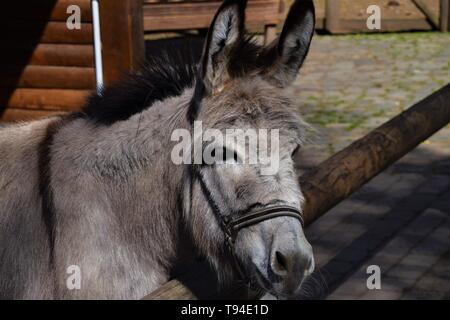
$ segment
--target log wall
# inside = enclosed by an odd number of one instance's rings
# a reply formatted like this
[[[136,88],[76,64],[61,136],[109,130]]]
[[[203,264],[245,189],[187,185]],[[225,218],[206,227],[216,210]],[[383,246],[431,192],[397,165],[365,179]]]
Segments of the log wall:
[[[80,108],[88,95],[95,87],[95,71],[94,66],[92,18],[90,0],[27,0],[26,2],[16,1],[7,1],[1,5],[3,13],[7,13],[0,22],[0,121],[27,120],[68,111],[74,111]],[[142,0],[108,0],[100,1],[104,80],[107,85],[115,81],[123,74],[136,67],[144,56],[142,21]],[[71,5],[76,5],[80,8],[81,18],[81,28],[71,30],[67,27],[66,22],[71,13],[66,10]]]
[[[95,75],[93,58],[91,14],[90,9],[90,0],[27,0],[26,2],[8,1],[2,4],[2,12],[8,13],[0,22],[0,107],[1,119],[6,121],[30,119],[78,109],[88,94],[95,87]],[[78,5],[81,10],[81,29],[69,30],[66,25],[66,21],[69,15],[66,8],[71,5]]]

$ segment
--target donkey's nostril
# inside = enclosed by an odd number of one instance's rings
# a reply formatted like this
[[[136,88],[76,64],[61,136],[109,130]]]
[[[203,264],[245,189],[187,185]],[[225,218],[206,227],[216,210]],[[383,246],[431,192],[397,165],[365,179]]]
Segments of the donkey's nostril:
[[[276,254],[276,260],[278,268],[283,271],[287,271],[288,269],[287,259],[286,258],[281,252],[277,251],[276,250],[275,256]]]
[[[301,250],[282,250],[278,247],[272,251],[271,259],[270,263],[270,267],[273,273],[278,276],[284,278],[292,278],[299,279],[310,274],[314,268],[314,264],[312,256]]]
[[[273,273],[279,276],[284,277],[289,273],[289,264],[288,257],[287,257],[281,252],[277,250],[272,257],[271,266]]]

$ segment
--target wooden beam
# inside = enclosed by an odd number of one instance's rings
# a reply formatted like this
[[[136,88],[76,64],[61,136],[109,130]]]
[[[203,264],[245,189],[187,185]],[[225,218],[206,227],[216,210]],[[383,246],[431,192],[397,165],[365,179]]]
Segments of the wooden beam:
[[[325,7],[325,28],[328,32],[333,33],[339,33],[340,31],[340,1],[338,0],[326,0]]]
[[[379,127],[322,163],[314,169],[300,177],[300,183],[303,194],[306,200],[303,212],[306,225],[311,223],[347,197],[391,164],[413,149],[423,141],[450,122],[450,83],[441,89]],[[180,280],[174,279],[151,294],[144,299],[195,299],[196,295]]]
[[[144,60],[144,41],[142,9],[142,0],[108,0],[106,1],[100,1],[100,17],[102,44],[103,68],[105,85],[113,83],[120,79],[121,75],[137,68]]]
[[[47,89],[25,88],[18,88],[14,89],[8,88],[0,88],[0,106],[3,107],[23,109],[48,110],[78,111],[81,107],[90,93],[92,92],[88,90],[58,89]]]
[[[9,46],[5,47],[0,42],[0,48],[5,50],[0,50],[0,65],[8,64],[9,65],[37,65],[60,66],[87,67],[94,67],[93,54],[93,46],[85,44],[74,45],[72,44],[45,44],[31,45],[23,43],[10,44]]]
[[[66,22],[70,14],[67,13],[67,8],[71,5],[76,5],[80,8],[81,18],[82,22],[92,22],[92,16],[90,6],[90,0],[26,0],[26,8],[24,7],[24,3],[19,1],[3,1],[1,7],[3,12],[8,12],[7,17],[10,18],[17,18],[29,21],[31,20],[36,21],[57,21]]]
[[[221,1],[183,2],[164,3],[144,1],[143,11],[144,27],[144,31],[180,30],[191,29],[208,28],[217,10],[221,4]],[[246,26],[252,26],[275,25],[279,22],[279,0],[254,0],[248,2],[246,13]]]
[[[95,88],[95,77],[93,68],[71,67],[49,66],[37,66],[29,65],[24,68],[21,66],[8,66],[0,65],[0,86],[5,87],[36,88],[43,88],[80,89],[85,89],[89,90]]]
[[[429,30],[433,30],[432,26],[427,19],[384,19],[382,23],[382,32],[397,32],[407,30]],[[338,34],[360,33],[363,31],[369,33],[376,33],[381,31],[379,30],[371,30],[367,29],[366,20],[362,19],[354,19],[350,20],[340,20],[339,30],[338,30],[333,33]]]
[[[439,29],[439,16],[436,16],[432,9],[431,10],[429,1],[424,0],[413,0],[414,3],[427,18],[428,21],[432,24],[435,29]]]
[[[5,122],[22,121],[26,121],[35,120],[41,118],[52,116],[64,113],[63,111],[58,111],[36,110],[31,110],[21,109],[9,108],[3,111],[3,106],[0,106],[0,119]]]
[[[449,84],[413,106],[350,145],[301,177],[300,181],[306,200],[304,212],[306,222],[310,223],[339,203],[383,170],[450,122],[450,84]]]
[[[440,0],[440,29],[442,32],[446,32],[450,31],[450,0]]]
[[[275,25],[267,25],[265,26],[264,35],[264,43],[265,45],[269,45],[274,40],[277,38],[277,26]]]
[[[92,43],[92,23],[81,23],[81,29],[69,30],[66,25],[66,22],[47,22],[43,23],[29,20],[14,20],[6,18],[0,20],[0,38],[3,42],[2,46],[5,46],[9,43],[13,45],[17,43],[37,44],[38,43],[54,43],[77,44],[88,44]]]

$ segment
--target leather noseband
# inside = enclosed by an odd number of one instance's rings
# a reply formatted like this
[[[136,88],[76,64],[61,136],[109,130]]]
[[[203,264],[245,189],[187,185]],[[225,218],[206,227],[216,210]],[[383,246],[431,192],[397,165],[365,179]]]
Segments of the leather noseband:
[[[234,245],[238,232],[243,229],[257,224],[261,222],[279,217],[293,217],[300,221],[303,228],[304,222],[301,212],[295,207],[284,205],[273,205],[260,209],[248,211],[233,218],[228,215],[223,214],[213,198],[205,183],[203,176],[198,171],[197,175],[204,193],[209,202],[212,209],[217,218],[222,230],[226,237],[226,244],[233,258],[235,267],[242,281],[246,283],[250,288],[251,284],[235,254],[235,250]]]
[[[228,216],[221,216],[222,224],[221,222],[222,228],[226,236],[226,240],[227,246],[233,258],[233,262],[238,273],[241,279],[240,280],[246,283],[249,288],[251,284],[242,267],[240,262],[236,256],[234,247],[236,236],[240,230],[257,224],[264,221],[279,217],[292,217],[298,219],[303,227],[304,221],[300,211],[294,207],[283,205],[279,205],[277,206],[270,206],[259,210],[251,211],[233,219],[229,219]]]

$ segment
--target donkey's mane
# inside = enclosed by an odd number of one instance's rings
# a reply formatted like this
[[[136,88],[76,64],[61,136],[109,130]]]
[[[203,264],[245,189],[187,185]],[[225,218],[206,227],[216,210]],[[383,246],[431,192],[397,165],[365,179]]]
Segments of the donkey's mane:
[[[90,96],[82,110],[82,115],[95,122],[108,125],[118,121],[126,120],[135,114],[139,113],[152,106],[154,102],[181,95],[185,89],[193,86],[196,78],[198,57],[193,49],[177,50],[167,48],[146,58],[146,62],[142,65],[139,71],[123,76],[122,80],[111,86],[104,88],[100,94],[94,93]],[[259,48],[256,44],[252,36],[246,36],[233,54],[235,58],[230,61],[229,70],[233,76],[238,76],[246,72],[254,66]]]
[[[104,124],[111,124],[117,121],[125,120],[151,106],[154,102],[164,100],[165,98],[177,96],[181,94],[183,90],[193,85],[196,72],[196,62],[193,54],[188,52],[172,51],[166,50],[147,58],[147,61],[141,66],[139,71],[128,75],[123,76],[121,81],[111,86],[107,86],[100,94],[95,93],[91,95],[82,110],[83,114],[96,122]]]

